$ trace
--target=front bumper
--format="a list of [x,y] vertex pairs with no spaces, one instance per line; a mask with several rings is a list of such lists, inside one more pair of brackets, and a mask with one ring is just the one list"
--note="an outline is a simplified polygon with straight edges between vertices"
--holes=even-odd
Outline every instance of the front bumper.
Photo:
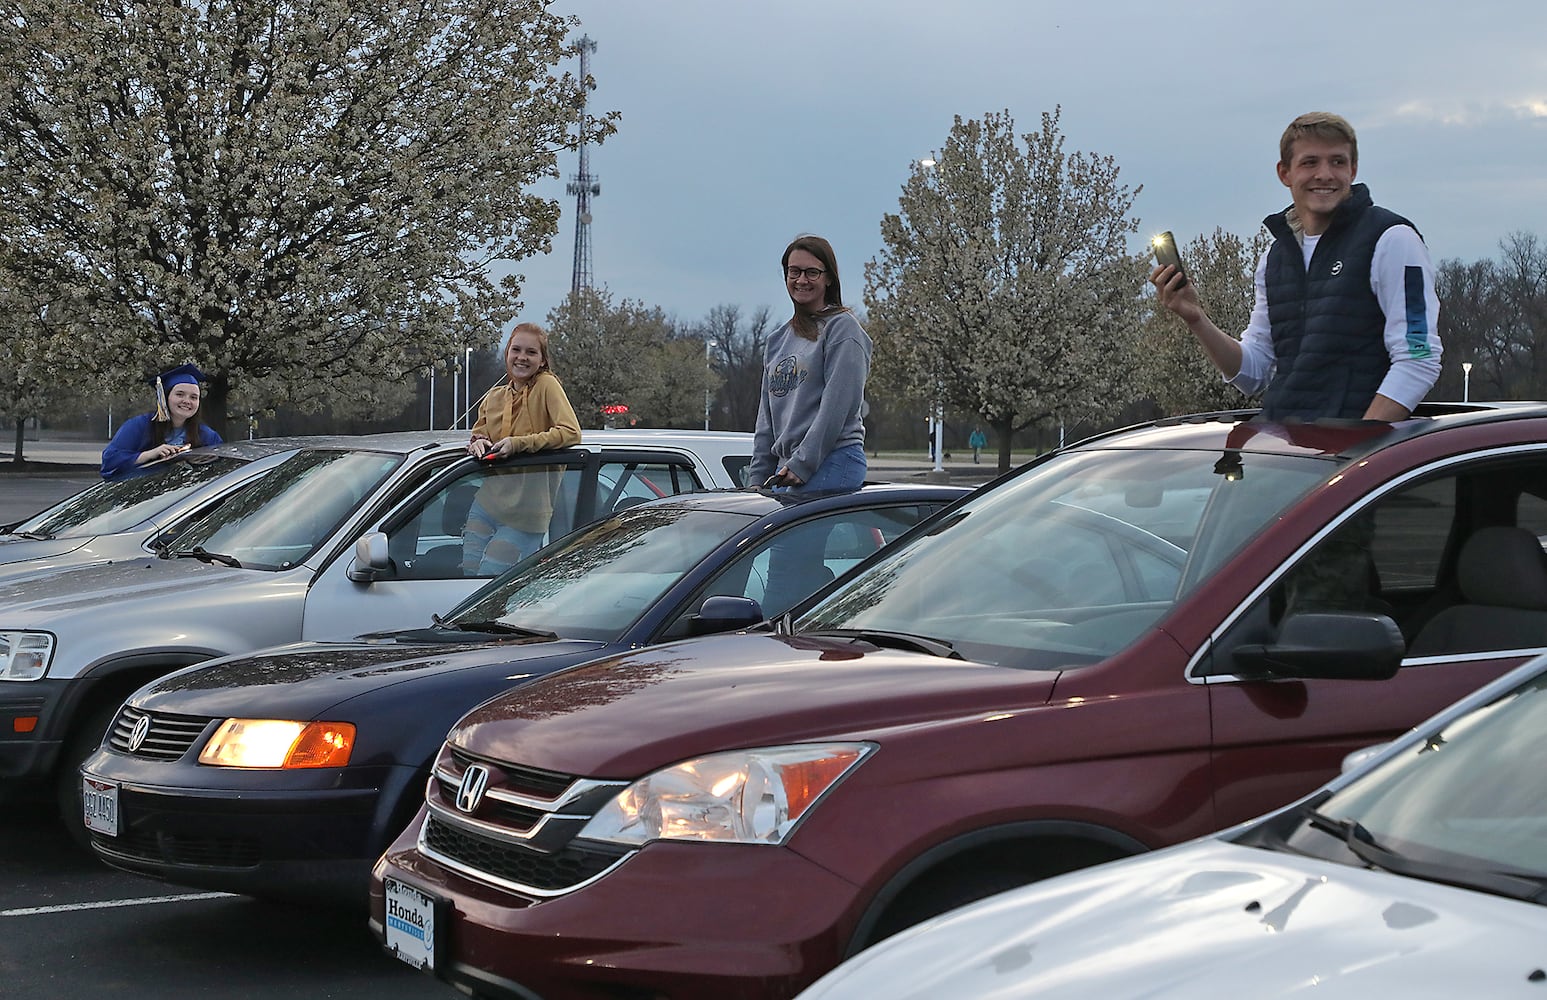
[[62,747],[62,740],[53,723],[53,716],[63,701],[66,681],[43,678],[35,681],[19,682],[0,682],[0,779],[33,779],[45,777],[52,769]]
[[[120,869],[182,885],[259,896],[310,900],[363,907],[370,866],[393,831],[382,832],[383,819],[404,794],[420,794],[423,774],[409,767],[381,766],[282,771],[243,771],[130,760],[103,750],[82,768],[87,776],[116,784],[118,791],[118,836],[91,832],[92,849],[105,862]],[[167,772],[195,773],[206,785],[172,784]],[[225,780],[223,788],[209,783]]]
[[376,865],[370,888],[372,930],[384,942],[382,878],[393,877],[449,902],[450,918],[439,977],[478,996],[580,1000],[623,997],[656,1000],[773,1000],[790,997],[840,960],[842,947],[855,925],[856,887],[784,847],[666,842],[648,844],[603,877],[566,895],[535,901],[463,876],[426,858],[415,847],[420,821],[416,819]]

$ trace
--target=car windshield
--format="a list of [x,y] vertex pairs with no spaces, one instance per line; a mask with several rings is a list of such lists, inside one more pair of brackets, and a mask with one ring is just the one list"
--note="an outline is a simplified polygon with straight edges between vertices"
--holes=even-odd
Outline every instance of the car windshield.
[[1337,471],[1336,460],[1295,455],[1175,450],[1107,449],[1062,454],[1005,483],[981,493],[829,596],[793,624],[797,631],[853,630],[928,638],[969,659],[1022,668],[1050,668],[1096,662],[1123,648],[1302,494]]
[[[1452,720],[1403,752],[1387,759],[1317,804],[1289,839],[1290,847],[1356,864],[1371,863],[1400,873],[1537,900],[1547,873],[1547,770],[1532,767],[1543,731],[1547,733],[1547,676],[1537,675],[1498,698]],[[1346,844],[1354,848],[1354,857],[1340,849]]]
[[246,465],[247,459],[192,453],[156,465],[142,474],[121,480],[100,482],[21,523],[12,532],[18,535],[61,537],[102,535],[125,531],[159,513],[193,491]]
[[305,450],[293,455],[214,512],[189,527],[165,552],[171,557],[212,553],[235,558],[243,567],[272,570],[285,569],[303,561],[334,532],[403,460],[403,456],[375,451]]
[[705,510],[641,507],[603,521],[535,554],[472,595],[445,619],[448,624],[491,622],[535,630],[552,631],[568,637],[614,642],[634,621],[719,545],[752,520],[748,515]]

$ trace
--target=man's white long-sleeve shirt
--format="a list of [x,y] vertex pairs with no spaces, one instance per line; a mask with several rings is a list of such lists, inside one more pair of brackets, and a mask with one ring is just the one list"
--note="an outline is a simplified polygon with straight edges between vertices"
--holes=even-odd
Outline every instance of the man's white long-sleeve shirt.
[[[1440,375],[1442,350],[1438,334],[1439,301],[1434,288],[1433,266],[1426,245],[1412,227],[1400,224],[1387,229],[1376,243],[1371,263],[1370,286],[1385,316],[1383,338],[1392,363],[1377,392],[1411,410],[1422,400]],[[1273,379],[1276,357],[1270,329],[1265,277],[1268,255],[1265,251],[1256,267],[1254,305],[1247,328],[1241,333],[1242,355],[1240,372],[1226,381],[1250,397],[1261,393]],[[1423,318],[1408,316],[1405,276],[1408,267],[1419,267],[1423,274],[1425,309]],[[1319,236],[1302,236],[1304,264],[1309,267]]]

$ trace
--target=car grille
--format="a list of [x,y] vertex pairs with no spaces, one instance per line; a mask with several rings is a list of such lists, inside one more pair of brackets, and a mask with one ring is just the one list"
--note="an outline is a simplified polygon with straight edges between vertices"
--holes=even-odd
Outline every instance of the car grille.
[[604,873],[629,853],[622,849],[607,851],[571,845],[553,854],[544,854],[504,840],[458,828],[431,815],[427,820],[422,835],[422,846],[438,857],[453,861],[462,869],[495,883],[542,895],[567,891]]
[[[213,720],[205,717],[150,713],[126,704],[120,712],[109,732],[107,741],[110,748],[118,753],[143,758],[168,761],[179,759],[191,749]],[[135,749],[130,749],[133,734],[141,719],[149,716],[149,727],[141,744]]]
[[107,837],[93,833],[92,839],[95,846],[110,856],[127,861],[153,865],[193,865],[228,868],[254,868],[259,863],[259,846],[257,840],[248,838],[193,837],[161,833],[147,834],[130,830],[118,837]]
[[[441,754],[426,794],[430,814],[420,831],[419,848],[424,854],[461,873],[493,885],[536,898],[559,896],[600,877],[634,853],[630,848],[576,838],[589,820],[626,782],[596,781],[540,769],[479,759],[458,750]],[[475,765],[489,772],[486,789],[470,812],[460,800],[464,774]]]

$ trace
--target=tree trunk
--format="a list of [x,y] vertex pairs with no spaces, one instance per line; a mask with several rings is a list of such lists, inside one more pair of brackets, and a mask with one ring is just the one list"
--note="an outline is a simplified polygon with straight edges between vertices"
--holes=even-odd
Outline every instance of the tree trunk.
[[998,441],[998,467],[997,471],[1001,474],[1008,472],[1011,467],[1011,444],[1013,433],[1013,415],[989,421]]
[[20,464],[24,462],[23,454],[25,418],[18,417],[16,421],[16,429],[15,444],[12,461],[16,464]]
[[224,373],[212,376],[201,399],[199,416],[203,423],[220,434],[223,440],[230,440],[230,436],[227,432],[228,422],[226,410],[226,404],[229,391],[229,382]]

